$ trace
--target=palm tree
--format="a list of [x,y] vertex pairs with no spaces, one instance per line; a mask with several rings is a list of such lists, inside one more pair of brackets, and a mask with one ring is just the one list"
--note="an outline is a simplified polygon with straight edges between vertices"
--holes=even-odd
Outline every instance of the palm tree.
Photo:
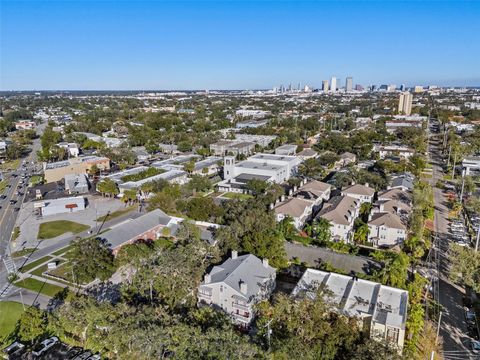
[[355,242],[359,243],[363,243],[367,241],[370,230],[367,223],[362,223],[356,230],[353,237]]
[[330,227],[332,226],[330,222],[328,220],[323,218],[319,218],[319,219],[315,221],[313,225],[314,229],[315,238],[321,242],[330,241],[331,236]]

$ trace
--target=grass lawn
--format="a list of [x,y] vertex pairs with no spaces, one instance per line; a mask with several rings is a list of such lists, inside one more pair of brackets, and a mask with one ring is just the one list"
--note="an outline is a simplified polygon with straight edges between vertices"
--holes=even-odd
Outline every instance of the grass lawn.
[[21,268],[20,269],[21,272],[26,272],[48,261],[53,258],[50,256],[46,256],[44,257],[27,264]]
[[19,257],[27,255],[33,253],[35,250],[35,248],[24,248],[24,249],[11,253],[12,257]]
[[30,186],[34,186],[43,183],[43,177],[39,175],[34,175],[30,178],[29,183],[30,181]]
[[7,181],[3,180],[1,181],[0,182],[0,193],[1,195],[4,191],[6,187],[7,183]]
[[20,234],[20,227],[18,226],[16,226],[13,231],[12,238],[14,240],[16,240]]
[[[133,210],[137,206],[132,206],[122,209],[118,210],[110,213],[108,216],[108,220],[124,215]],[[106,217],[106,215],[105,215],[96,219],[96,221],[101,222],[103,222]]]
[[90,227],[86,225],[66,220],[59,220],[55,221],[45,222],[40,225],[38,233],[38,239],[47,239],[54,238],[68,232],[75,234],[82,232],[89,229]]
[[[31,272],[31,274],[39,276],[43,276],[43,272],[46,272],[48,269],[48,264],[44,264]],[[56,260],[57,262],[57,267],[63,262],[60,260]]]
[[24,310],[22,304],[17,302],[9,301],[0,302],[0,342],[14,330],[17,321],[23,312]]
[[54,252],[53,255],[54,255],[58,256],[63,254],[69,251],[73,246],[74,245],[69,245]]
[[53,297],[59,292],[63,290],[63,288],[59,286],[47,283],[42,282],[32,278],[29,278],[22,280],[15,283],[15,286],[21,287],[35,292],[39,292],[47,296]]
[[47,275],[51,275],[63,279],[68,282],[73,283],[73,279],[72,275],[71,264],[70,262],[66,262],[57,267],[56,269],[48,271]]
[[5,170],[15,170],[19,167],[20,163],[20,159],[15,159],[17,160],[7,161],[1,165],[0,163],[0,169]]
[[245,194],[235,193],[227,192],[229,193],[225,193],[221,196],[230,199],[234,199],[247,200],[253,197],[253,196],[249,194]]

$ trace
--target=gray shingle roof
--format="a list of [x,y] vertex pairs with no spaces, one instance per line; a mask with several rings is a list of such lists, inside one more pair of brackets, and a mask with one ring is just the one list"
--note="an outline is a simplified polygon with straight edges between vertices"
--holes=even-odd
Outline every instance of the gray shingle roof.
[[153,228],[158,225],[162,225],[167,226],[170,222],[172,218],[159,209],[156,209],[137,218],[129,220],[111,229],[100,235],[100,237],[106,240],[110,245],[112,249],[120,246],[128,241]]
[[[251,254],[245,254],[234,259],[230,258],[220,265],[213,267],[210,273],[211,277],[211,280],[209,284],[222,282],[238,292],[238,295],[244,297],[248,301],[260,293],[266,281],[275,276],[276,269],[268,265],[264,267],[262,260]],[[240,283],[243,282],[247,284],[247,293],[243,295],[240,291]],[[203,282],[202,285],[208,285]]]

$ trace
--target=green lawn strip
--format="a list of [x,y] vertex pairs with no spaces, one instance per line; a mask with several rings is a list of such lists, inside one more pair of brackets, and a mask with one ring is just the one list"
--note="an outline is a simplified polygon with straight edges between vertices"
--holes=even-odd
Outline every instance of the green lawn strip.
[[[43,272],[46,272],[48,269],[48,263],[45,264],[30,272],[31,274],[39,276],[43,276]],[[58,266],[63,262],[60,260],[53,260],[57,262],[57,266]]]
[[39,175],[33,175],[30,179],[30,186],[34,186],[43,183],[43,177]]
[[12,257],[21,257],[32,253],[37,249],[33,248],[24,248],[24,249],[16,251],[11,254]]
[[6,180],[2,180],[1,182],[0,180],[0,194],[2,194],[6,188],[7,184],[7,181]]
[[64,289],[62,287],[44,282],[31,278],[27,278],[14,283],[15,287],[16,286],[24,288],[38,293],[39,292],[47,296],[52,297],[56,295],[56,294]]
[[50,239],[59,236],[68,232],[75,234],[88,230],[90,227],[86,225],[66,220],[57,220],[55,221],[45,222],[40,225],[38,233],[38,239]]
[[0,169],[5,170],[15,170],[19,167],[20,161],[20,159],[15,159],[17,160],[7,161],[1,165],[0,163]]
[[252,195],[247,194],[233,193],[229,192],[222,195],[222,197],[224,197],[230,199],[235,199],[246,200],[252,198]]
[[13,231],[12,238],[14,240],[15,240],[19,237],[20,233],[20,227],[18,226],[16,226]]
[[70,245],[53,252],[53,256],[54,255],[58,256],[64,254],[69,251],[71,250],[72,246],[73,245]]
[[0,302],[0,345],[2,340],[10,334],[14,330],[17,321],[20,317],[24,310],[22,304],[17,302],[9,301]]
[[48,271],[47,275],[51,275],[56,278],[57,277],[62,279],[66,282],[68,282],[73,283],[73,279],[71,269],[71,264],[68,262],[66,262],[59,266],[55,269]]
[[49,260],[53,258],[50,256],[45,256],[45,257],[38,259],[21,267],[20,270],[22,272],[27,272],[32,269],[40,265],[49,261]]
[[131,206],[123,209],[120,209],[116,211],[112,212],[108,216],[106,215],[102,216],[96,219],[96,221],[101,222],[103,222],[107,217],[107,220],[110,220],[128,213],[129,212],[133,210],[134,210],[135,206]]

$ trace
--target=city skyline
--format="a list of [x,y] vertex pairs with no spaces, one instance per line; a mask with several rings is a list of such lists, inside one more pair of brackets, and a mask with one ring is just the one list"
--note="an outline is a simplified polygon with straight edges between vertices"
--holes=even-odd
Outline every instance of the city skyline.
[[[97,2],[3,1],[1,11],[0,90],[108,90],[167,89],[178,90],[209,89],[268,89],[280,84],[299,83],[320,89],[324,80],[337,77],[337,87],[343,87],[346,76],[353,76],[353,85],[389,84],[452,86],[480,86],[480,71],[476,63],[480,50],[472,45],[480,28],[477,18],[480,14],[480,3],[447,1],[425,4],[414,2],[348,2],[335,3],[327,2],[176,2]],[[318,26],[319,18],[325,26]]]

